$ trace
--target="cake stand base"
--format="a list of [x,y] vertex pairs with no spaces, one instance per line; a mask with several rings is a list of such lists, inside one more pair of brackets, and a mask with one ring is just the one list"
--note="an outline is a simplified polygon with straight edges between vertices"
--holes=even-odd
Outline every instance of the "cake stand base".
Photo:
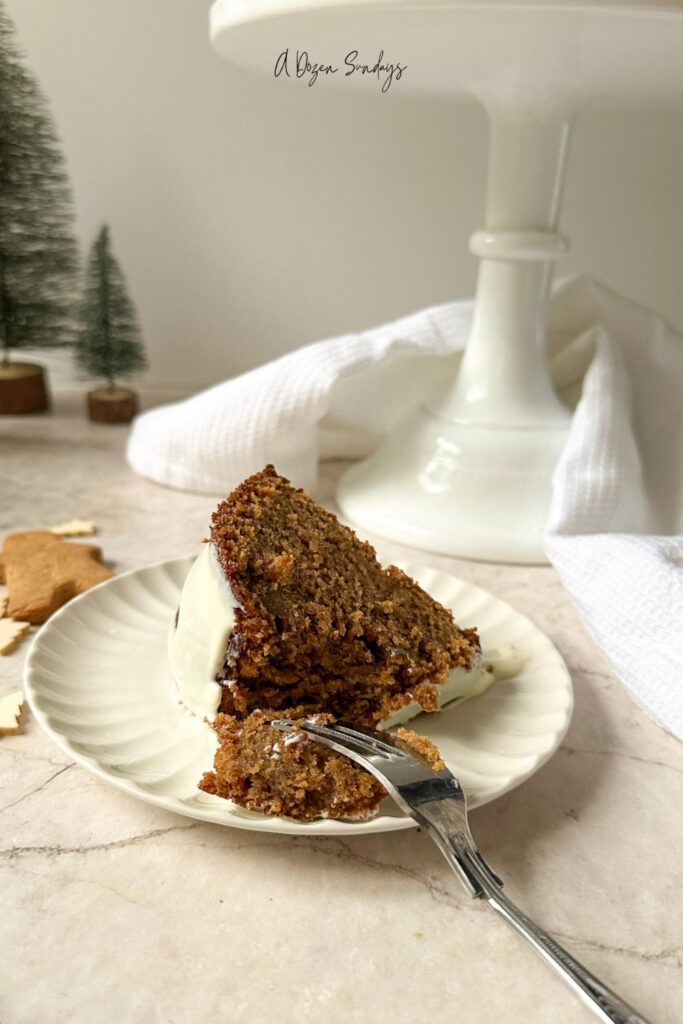
[[345,517],[372,533],[425,551],[476,559],[523,563],[546,562],[542,536],[550,500],[551,476],[567,436],[566,428],[502,430],[447,422],[424,409],[407,417],[371,457],[346,472],[337,490],[337,501]]

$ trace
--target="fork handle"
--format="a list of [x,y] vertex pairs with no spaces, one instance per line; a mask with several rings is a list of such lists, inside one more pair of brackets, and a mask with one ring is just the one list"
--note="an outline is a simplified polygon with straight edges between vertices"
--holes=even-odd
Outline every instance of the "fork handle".
[[478,896],[487,900],[489,904],[563,979],[600,1020],[609,1024],[649,1024],[645,1018],[605,985],[523,912],[504,894],[498,881],[478,853],[467,847],[453,851],[479,888]]

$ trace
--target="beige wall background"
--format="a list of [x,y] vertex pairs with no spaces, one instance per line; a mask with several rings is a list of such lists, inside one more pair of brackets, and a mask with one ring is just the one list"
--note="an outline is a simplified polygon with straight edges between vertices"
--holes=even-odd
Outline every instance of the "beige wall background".
[[[471,294],[476,263],[467,251],[467,237],[482,222],[487,135],[484,115],[473,103],[402,99],[398,82],[387,96],[362,96],[256,75],[227,65],[209,47],[208,0],[6,0],[23,47],[50,100],[69,162],[82,241],[89,245],[100,223],[107,220],[140,314],[151,363],[146,384],[165,391],[190,390],[226,378],[302,344],[397,317],[422,306]],[[595,107],[583,113],[573,139],[561,226],[573,245],[561,272],[587,271],[635,299],[655,307],[683,331],[683,103],[670,109],[618,110]],[[54,361],[62,379],[71,376],[70,362]]]

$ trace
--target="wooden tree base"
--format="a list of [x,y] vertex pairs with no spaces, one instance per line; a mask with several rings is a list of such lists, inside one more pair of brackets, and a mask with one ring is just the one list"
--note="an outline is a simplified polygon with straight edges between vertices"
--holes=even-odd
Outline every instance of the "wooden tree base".
[[137,393],[131,389],[123,388],[100,388],[88,392],[87,397],[88,414],[91,421],[105,423],[129,423],[139,410],[139,402]]
[[21,362],[0,363],[0,415],[16,415],[46,412],[49,404],[44,368],[37,364]]

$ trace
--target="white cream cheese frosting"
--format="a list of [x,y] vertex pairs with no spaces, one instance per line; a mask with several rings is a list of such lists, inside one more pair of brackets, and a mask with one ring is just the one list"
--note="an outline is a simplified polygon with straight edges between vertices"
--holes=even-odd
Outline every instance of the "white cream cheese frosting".
[[221,688],[215,677],[222,666],[235,621],[235,611],[238,605],[220,567],[213,544],[206,544],[189,571],[183,586],[176,624],[171,625],[168,642],[168,655],[181,702],[195,715],[213,720],[220,704]]
[[[455,700],[475,697],[482,693],[495,681],[511,678],[519,674],[528,659],[527,653],[510,645],[505,645],[482,654],[470,669],[458,668],[452,670],[447,681],[438,688],[437,702],[440,709]],[[422,709],[416,701],[412,701],[378,724],[380,728],[389,728],[403,724],[421,713]]]
[[[217,713],[221,697],[221,686],[216,681],[216,675],[222,666],[235,621],[235,611],[238,605],[222,571],[213,544],[206,544],[192,566],[183,586],[176,624],[171,625],[168,643],[168,655],[181,702],[195,715],[212,721]],[[438,703],[440,708],[454,700],[477,696],[497,680],[511,678],[519,673],[528,658],[526,653],[511,646],[505,646],[482,654],[471,669],[456,668],[452,671],[447,682],[438,688]],[[380,724],[383,728],[402,724],[420,714],[422,709],[416,701],[412,701]]]

